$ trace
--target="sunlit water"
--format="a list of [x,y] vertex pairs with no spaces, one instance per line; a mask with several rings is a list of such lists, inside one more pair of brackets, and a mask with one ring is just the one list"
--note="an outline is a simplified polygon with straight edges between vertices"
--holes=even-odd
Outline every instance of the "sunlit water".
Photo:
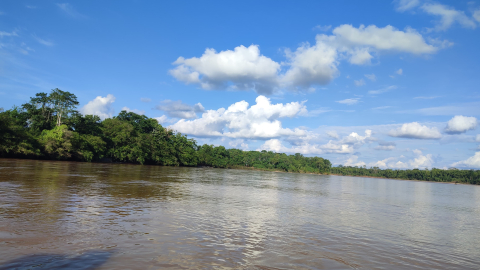
[[182,168],[150,166],[0,159],[0,269],[166,269],[446,269],[480,269],[480,186],[459,185],[382,179],[201,168]]

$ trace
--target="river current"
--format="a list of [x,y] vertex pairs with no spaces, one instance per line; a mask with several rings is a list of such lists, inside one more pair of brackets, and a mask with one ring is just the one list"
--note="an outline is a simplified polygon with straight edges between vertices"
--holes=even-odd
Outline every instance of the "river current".
[[480,186],[384,179],[205,168],[193,168],[7,159],[0,159],[0,269],[480,269]]

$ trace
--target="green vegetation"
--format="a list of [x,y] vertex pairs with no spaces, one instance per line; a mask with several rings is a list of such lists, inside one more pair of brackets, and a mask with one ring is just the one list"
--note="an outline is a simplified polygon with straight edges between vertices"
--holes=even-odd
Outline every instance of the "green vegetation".
[[163,127],[156,120],[130,112],[122,111],[116,116],[102,121],[98,116],[81,114],[75,109],[78,104],[77,98],[74,94],[57,89],[53,89],[50,93],[39,93],[28,102],[19,107],[0,112],[0,157],[7,157],[83,161],[95,161],[110,160],[114,162],[123,162],[172,166],[209,166],[219,168],[255,168],[265,170],[277,170],[291,172],[328,173],[332,164],[328,160],[317,157],[305,157],[299,154],[289,155],[270,152],[244,151],[236,149],[226,149],[222,146],[204,145],[199,147],[195,141],[180,133]]
[[98,116],[80,114],[76,109],[78,102],[74,94],[54,88],[50,93],[39,93],[27,103],[6,111],[0,110],[0,157],[27,158],[84,161],[107,161],[172,166],[207,166],[219,168],[244,168],[290,172],[332,174],[418,180],[480,184],[480,171],[451,169],[447,170],[434,169],[430,170],[382,170],[378,168],[354,167],[332,167],[329,160],[318,157],[305,157],[301,154],[289,155],[264,151],[245,151],[210,145],[198,146],[195,140],[160,125],[156,120],[131,112],[121,111],[118,116],[101,121]]
[[441,182],[450,182],[474,184],[480,184],[480,170],[461,170],[453,168],[446,170],[434,168],[430,170],[427,169],[423,170],[418,169],[406,170],[394,170],[390,169],[382,170],[377,167],[370,168],[362,167],[349,167],[339,166],[330,168],[330,173],[339,175],[360,176],[375,177],[395,179],[417,180]]

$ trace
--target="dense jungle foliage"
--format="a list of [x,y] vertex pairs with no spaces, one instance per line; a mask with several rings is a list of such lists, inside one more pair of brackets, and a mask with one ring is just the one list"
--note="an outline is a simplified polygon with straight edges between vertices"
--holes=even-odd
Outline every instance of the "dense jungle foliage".
[[237,149],[227,149],[222,146],[205,145],[199,146],[194,139],[188,139],[187,136],[164,127],[155,120],[132,112],[122,111],[117,116],[103,120],[94,115],[83,115],[76,110],[78,103],[76,95],[56,88],[49,93],[39,93],[27,103],[6,111],[0,111],[0,157],[46,159],[84,161],[107,161],[172,166],[208,166],[220,168],[251,168],[291,172],[332,174],[359,176],[369,176],[389,178],[480,184],[480,171],[451,169],[447,170],[434,169],[430,170],[382,170],[378,168],[352,167],[332,167],[329,160],[318,157],[305,157],[300,154],[291,155],[264,151],[244,151]]
[[480,170],[461,170],[453,168],[446,170],[433,168],[429,170],[428,169],[422,170],[418,169],[404,170],[397,170],[387,169],[383,170],[376,167],[371,168],[361,167],[353,167],[339,166],[330,168],[330,173],[341,175],[358,176],[377,177],[395,179],[417,180],[441,182],[454,182],[459,183],[480,184]]
[[97,115],[83,115],[76,110],[78,103],[76,95],[57,89],[53,89],[50,94],[44,93],[39,93],[28,102],[20,106],[0,113],[0,156],[7,157],[86,161],[106,161],[164,165],[169,166],[209,166],[221,168],[245,167],[269,170],[277,170],[295,172],[328,173],[332,164],[328,160],[317,157],[305,157],[300,154],[289,155],[263,151],[244,151],[237,149],[226,149],[222,146],[204,145],[199,147],[194,139],[188,139],[186,135],[163,127],[156,120],[130,112],[122,111],[116,116],[102,121]]

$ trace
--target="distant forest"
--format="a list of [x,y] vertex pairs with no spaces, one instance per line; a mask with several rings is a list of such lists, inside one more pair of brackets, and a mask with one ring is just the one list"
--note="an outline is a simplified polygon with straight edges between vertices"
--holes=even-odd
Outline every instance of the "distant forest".
[[95,115],[83,115],[77,111],[78,100],[75,95],[57,88],[48,93],[38,93],[22,106],[0,112],[0,157],[62,160],[83,161],[89,162],[106,161],[171,166],[206,166],[220,168],[248,168],[289,172],[331,174],[358,176],[366,176],[418,180],[480,184],[480,170],[474,170],[441,169],[421,170],[382,170],[378,168],[332,166],[329,160],[319,157],[306,157],[301,154],[289,155],[267,151],[244,151],[237,149],[227,149],[222,146],[205,145],[199,146],[194,139],[164,127],[154,119],[122,110],[117,116],[103,120]]

